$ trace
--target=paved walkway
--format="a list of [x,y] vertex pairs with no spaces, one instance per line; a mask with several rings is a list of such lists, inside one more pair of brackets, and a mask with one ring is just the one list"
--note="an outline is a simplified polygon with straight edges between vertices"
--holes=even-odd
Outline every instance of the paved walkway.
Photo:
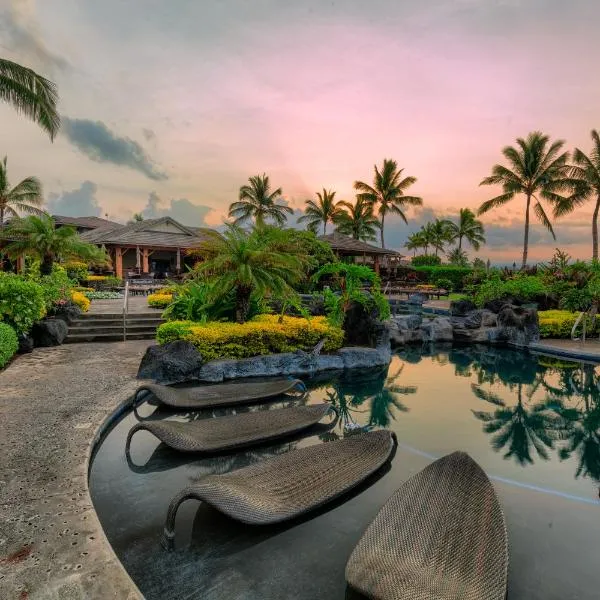
[[[122,314],[123,308],[123,299],[107,299],[103,300],[92,300],[88,314]],[[162,310],[148,307],[146,296],[130,296],[128,300],[128,312],[133,313],[156,312],[157,314],[161,314]]]
[[129,397],[137,385],[135,377],[140,360],[150,341],[130,341],[117,343],[65,345],[60,347],[37,349],[31,354],[18,357],[0,376],[0,560],[0,599],[5,600],[50,599],[54,600],[105,599],[131,600],[140,596],[106,540],[89,497],[87,483],[88,455],[94,432],[119,403]]

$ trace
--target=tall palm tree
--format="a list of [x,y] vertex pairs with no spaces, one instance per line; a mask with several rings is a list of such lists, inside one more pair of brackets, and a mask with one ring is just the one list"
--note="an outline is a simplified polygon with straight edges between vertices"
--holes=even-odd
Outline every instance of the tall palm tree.
[[337,232],[350,236],[355,239],[367,242],[376,240],[376,231],[379,227],[379,222],[373,214],[373,210],[372,205],[361,198],[357,197],[355,204],[344,201],[338,202],[337,207],[338,209],[334,219]]
[[447,219],[449,234],[449,238],[450,242],[458,241],[458,249],[462,251],[462,245],[463,237],[472,246],[475,251],[479,250],[481,245],[485,243],[484,228],[483,223],[477,219],[475,213],[468,208],[461,208],[459,214],[459,219],[457,223]]
[[445,246],[451,240],[451,233],[449,227],[449,221],[437,219],[432,223],[428,223],[425,229],[429,240],[429,244],[435,249],[435,255],[438,256],[438,251],[443,251]]
[[428,247],[428,242],[422,231],[418,231],[414,233],[409,235],[407,241],[404,245],[405,248],[413,251],[413,256],[416,255],[416,251],[422,248]]
[[249,185],[243,185],[239,191],[239,200],[231,204],[229,210],[229,216],[235,218],[235,224],[242,224],[254,218],[256,225],[260,227],[269,219],[279,226],[285,225],[288,215],[293,214],[293,210],[288,206],[281,203],[282,188],[271,191],[269,177],[263,173],[249,178]]
[[56,228],[54,219],[48,214],[30,216],[13,220],[0,234],[0,240],[6,241],[4,249],[9,256],[16,257],[23,255],[34,256],[40,260],[40,275],[51,275],[54,262],[58,259],[71,259],[76,258],[101,262],[105,256],[104,252],[94,245],[83,241],[74,228],[66,226]]
[[587,155],[577,147],[573,153],[573,160],[575,164],[571,166],[570,175],[573,179],[575,193],[570,197],[558,203],[555,207],[554,213],[555,217],[560,217],[571,212],[589,200],[594,200],[595,204],[592,219],[593,260],[598,260],[598,219],[600,208],[600,136],[597,130],[591,130],[593,145],[591,153]]
[[568,191],[571,187],[573,181],[569,179],[568,152],[561,152],[564,145],[564,140],[558,140],[550,144],[550,137],[538,131],[529,134],[526,139],[517,138],[517,147],[507,146],[501,151],[509,163],[509,167],[497,164],[492,167],[492,175],[483,179],[479,185],[501,185],[503,193],[485,202],[479,207],[478,216],[503,206],[517,195],[522,194],[526,198],[524,237],[522,267],[526,267],[528,254],[531,200],[535,202],[533,209],[535,214],[545,228],[555,237],[552,225],[540,200],[545,200],[556,206],[560,206],[566,199],[557,192]]
[[60,118],[56,106],[58,98],[56,85],[30,69],[8,60],[0,58],[0,100],[11,104],[17,111],[34,121],[47,132],[53,141],[60,127]]
[[223,296],[232,290],[235,294],[235,314],[237,322],[242,323],[246,321],[249,313],[252,294],[257,293],[261,295],[272,294],[279,296],[293,293],[289,286],[302,276],[302,261],[295,255],[277,250],[265,238],[260,228],[251,232],[247,232],[235,225],[229,225],[223,235],[215,233],[192,252],[206,260],[196,268],[197,272],[209,275],[214,281],[216,295]]
[[306,201],[306,205],[305,214],[298,219],[298,222],[307,222],[309,230],[317,231],[322,223],[323,229],[323,234],[327,234],[327,224],[334,221],[337,211],[338,204],[334,200],[336,192],[323,188],[322,192],[317,192],[317,201],[310,199]]
[[5,217],[19,217],[19,211],[30,214],[43,214],[43,212],[39,207],[43,204],[42,186],[38,179],[34,177],[28,177],[12,188],[9,183],[7,173],[7,156],[0,163],[0,229],[5,225]]
[[423,202],[421,197],[403,195],[405,191],[418,180],[414,177],[402,177],[403,169],[399,169],[396,161],[389,159],[384,159],[381,171],[374,165],[375,174],[372,186],[362,181],[356,181],[353,186],[359,193],[357,197],[369,203],[374,207],[378,205],[378,211],[380,227],[381,245],[385,249],[384,232],[385,216],[390,213],[399,215],[403,221],[407,223],[405,212],[407,206],[421,206]]

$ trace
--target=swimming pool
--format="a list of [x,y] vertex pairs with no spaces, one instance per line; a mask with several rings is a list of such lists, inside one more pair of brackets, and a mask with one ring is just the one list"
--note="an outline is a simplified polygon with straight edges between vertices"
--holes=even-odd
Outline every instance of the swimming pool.
[[[600,372],[594,365],[567,362],[507,349],[472,347],[413,347],[395,355],[387,370],[323,377],[307,382],[312,391],[306,403],[333,402],[342,415],[335,429],[237,453],[208,458],[178,454],[158,445],[158,440],[145,431],[135,435],[129,464],[124,453],[126,433],[138,419],[130,412],[106,435],[91,464],[90,485],[93,501],[110,543],[147,599],[193,598],[247,600],[344,598],[347,592],[344,580],[344,564],[369,522],[400,483],[438,457],[458,449],[466,451],[481,465],[493,481],[505,511],[510,543],[509,599],[597,599],[600,582],[597,545],[600,538]],[[159,543],[168,503],[175,492],[206,474],[227,472],[283,452],[345,436],[362,426],[388,427],[396,432],[399,444],[390,469],[353,494],[311,518],[272,527],[250,527],[232,521],[206,506],[190,500],[179,507],[175,553],[165,553]],[[221,409],[194,415],[161,413],[164,417],[188,420],[231,414],[233,410]],[[236,410],[266,410],[283,406],[280,401]],[[148,417],[154,409],[144,404],[139,412]]]

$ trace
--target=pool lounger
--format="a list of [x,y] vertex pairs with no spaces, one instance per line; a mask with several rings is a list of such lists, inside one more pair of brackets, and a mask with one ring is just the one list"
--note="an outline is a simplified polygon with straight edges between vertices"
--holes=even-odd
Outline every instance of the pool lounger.
[[436,461],[404,483],[383,507],[366,531],[351,555],[346,567],[346,579],[350,586],[371,600],[505,600],[507,591],[508,547],[504,515],[492,484],[478,464],[465,453],[455,452]]
[[228,516],[245,524],[262,525],[277,523],[289,520],[309,512],[335,499],[358,485],[385,464],[392,455],[395,444],[395,434],[386,430],[377,430],[339,440],[303,448],[221,475],[208,475],[195,484],[184,489],[174,497],[169,506],[162,539],[163,548],[173,549],[175,518],[180,504],[188,499],[196,499],[207,503]]
[[173,449],[183,452],[214,452],[230,450],[253,445],[295,433],[313,426],[330,412],[336,412],[332,404],[322,404],[243,413],[237,415],[203,419],[189,422],[167,421],[156,421],[142,422],[133,426],[129,432],[126,444],[126,452],[128,452],[133,435],[139,430],[147,430]]
[[307,391],[301,380],[287,378],[277,378],[264,381],[241,382],[222,384],[214,384],[183,389],[162,385],[149,383],[139,386],[134,395],[134,407],[141,402],[140,393],[144,391],[149,392],[158,403],[176,409],[199,409],[242,404],[277,397],[294,391],[302,395]]

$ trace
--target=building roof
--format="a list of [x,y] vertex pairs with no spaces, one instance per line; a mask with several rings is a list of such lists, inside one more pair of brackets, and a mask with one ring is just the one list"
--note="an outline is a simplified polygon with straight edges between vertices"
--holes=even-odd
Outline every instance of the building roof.
[[189,248],[194,247],[214,233],[210,228],[194,228],[186,227],[168,216],[157,219],[147,220],[126,225],[106,226],[82,233],[81,238],[88,242],[100,245],[140,246],[149,246],[167,248]]
[[356,256],[367,255],[401,256],[399,252],[389,249],[384,249],[336,232],[331,234],[323,235],[319,236],[319,239],[329,244],[333,251],[343,254]]
[[119,226],[119,224],[115,222],[102,218],[94,216],[80,217],[63,216],[59,215],[53,215],[53,219],[57,225],[70,225],[78,228],[93,229],[110,226]]

